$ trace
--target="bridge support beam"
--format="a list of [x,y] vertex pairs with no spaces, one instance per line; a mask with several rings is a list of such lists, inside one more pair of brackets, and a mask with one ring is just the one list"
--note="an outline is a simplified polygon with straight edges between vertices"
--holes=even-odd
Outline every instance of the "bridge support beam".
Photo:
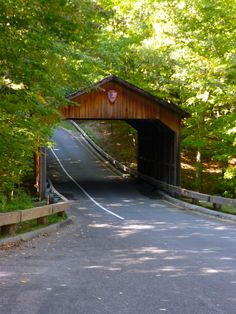
[[174,152],[175,170],[175,184],[173,185],[180,186],[181,180],[181,165],[180,148],[180,138],[179,134],[174,134]]

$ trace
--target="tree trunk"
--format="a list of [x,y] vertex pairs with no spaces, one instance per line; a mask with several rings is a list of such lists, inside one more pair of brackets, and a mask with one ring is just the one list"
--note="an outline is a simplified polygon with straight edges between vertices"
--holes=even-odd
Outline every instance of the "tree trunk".
[[35,183],[34,187],[36,188],[37,193],[39,193],[40,187],[40,153],[38,147],[35,151],[34,155],[35,163]]
[[195,182],[195,187],[197,191],[200,191],[201,190],[202,180],[202,170],[203,172],[202,157],[201,150],[199,149],[197,150],[196,159],[196,165]]

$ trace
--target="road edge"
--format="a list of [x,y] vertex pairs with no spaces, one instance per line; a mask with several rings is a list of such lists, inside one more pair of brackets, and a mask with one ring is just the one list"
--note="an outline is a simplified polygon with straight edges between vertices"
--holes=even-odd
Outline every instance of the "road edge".
[[204,207],[188,203],[170,196],[164,192],[160,190],[159,189],[158,193],[162,198],[163,199],[169,202],[180,209],[193,211],[196,212],[210,216],[212,216],[218,219],[226,220],[232,222],[236,223],[236,216],[234,215],[229,214],[208,209]]
[[21,242],[21,241],[25,242],[30,240],[41,235],[49,234],[55,232],[56,232],[60,229],[70,224],[74,223],[76,217],[74,216],[69,216],[67,219],[61,222],[52,224],[48,226],[41,228],[37,229],[37,230],[24,233],[20,234],[16,236],[4,238],[0,240],[0,246],[14,243]]

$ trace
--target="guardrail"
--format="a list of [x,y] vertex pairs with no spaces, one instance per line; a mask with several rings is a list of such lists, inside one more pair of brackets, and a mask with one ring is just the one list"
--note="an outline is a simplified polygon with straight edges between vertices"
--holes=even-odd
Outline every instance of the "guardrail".
[[143,174],[139,173],[135,170],[128,167],[116,160],[104,151],[96,144],[93,141],[84,131],[83,129],[78,126],[75,122],[71,120],[71,122],[84,137],[93,148],[107,160],[118,169],[131,175],[135,177],[141,178],[141,179],[154,185],[175,197],[178,196],[189,198],[193,204],[197,204],[200,201],[204,201],[208,203],[212,204],[214,209],[220,209],[222,205],[227,205],[236,206],[236,199],[227,198],[223,197],[205,194],[194,191],[189,190],[179,187],[165,183],[156,179]]
[[37,224],[47,224],[48,222],[48,217],[53,214],[56,214],[60,216],[63,216],[67,210],[68,210],[70,205],[69,202],[61,202],[57,203],[33,208],[16,211],[12,212],[0,213],[0,234],[3,235],[14,235],[16,232],[17,224],[34,219],[37,219]]
[[199,200],[200,201],[203,201],[212,204],[214,209],[220,209],[222,205],[228,205],[235,206],[236,209],[236,199],[226,198],[218,196],[211,195],[205,194],[198,192],[189,190],[179,187],[165,183],[154,178],[149,177],[139,173],[139,177],[148,182],[155,185],[159,188],[170,194],[175,197],[178,196],[189,198],[193,204],[197,204]]

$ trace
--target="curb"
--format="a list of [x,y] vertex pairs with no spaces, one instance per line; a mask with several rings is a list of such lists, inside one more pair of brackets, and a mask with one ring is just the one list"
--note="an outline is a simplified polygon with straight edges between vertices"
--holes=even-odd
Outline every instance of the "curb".
[[46,227],[41,228],[37,230],[25,233],[12,237],[10,237],[0,240],[0,246],[3,245],[15,243],[23,241],[28,241],[43,234],[47,234],[55,232],[64,227],[75,222],[75,216],[70,216],[64,221],[58,223],[52,224]]
[[217,219],[222,219],[230,221],[236,223],[236,216],[234,215],[229,214],[216,211],[208,209],[207,208],[196,205],[190,204],[186,202],[179,200],[168,195],[162,191],[159,190],[158,193],[162,198],[168,201],[177,207],[184,210],[189,210],[210,216],[212,216]]

